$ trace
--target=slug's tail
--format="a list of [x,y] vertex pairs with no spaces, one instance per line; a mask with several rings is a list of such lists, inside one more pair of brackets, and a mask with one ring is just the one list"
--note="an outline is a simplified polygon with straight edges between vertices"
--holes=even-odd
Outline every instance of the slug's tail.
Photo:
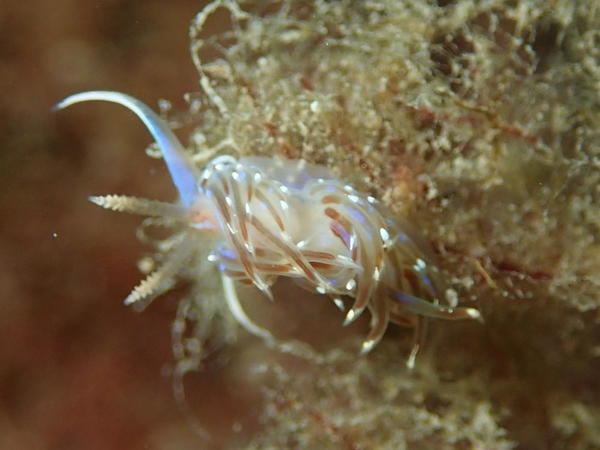
[[159,147],[163,156],[172,179],[179,193],[182,202],[185,207],[190,207],[197,197],[197,188],[198,172],[194,165],[187,156],[182,146],[165,121],[144,103],[128,95],[113,91],[88,91],[68,96],[53,107],[54,110],[60,110],[77,103],[88,101],[105,101],[120,104],[135,113],[144,124],[152,135]]

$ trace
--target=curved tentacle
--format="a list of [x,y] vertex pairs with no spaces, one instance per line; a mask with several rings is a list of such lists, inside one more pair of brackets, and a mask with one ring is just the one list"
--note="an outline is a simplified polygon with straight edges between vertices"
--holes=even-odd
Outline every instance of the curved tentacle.
[[188,157],[179,141],[165,121],[144,103],[126,94],[113,91],[86,91],[66,97],[53,108],[59,110],[80,102],[91,101],[105,101],[119,104],[131,110],[142,121],[154,138],[160,149],[172,179],[179,193],[182,202],[185,207],[190,207],[198,196],[197,184],[198,172],[194,165]]
[[271,333],[267,330],[254,323],[247,315],[242,306],[239,300],[234,282],[231,278],[221,273],[221,279],[223,287],[224,297],[228,305],[230,311],[238,323],[240,325],[248,332],[263,339],[269,343],[274,343],[275,339]]
[[400,302],[403,308],[407,311],[421,316],[451,320],[474,319],[482,322],[483,319],[478,309],[466,307],[461,307],[451,308],[429,302],[417,297],[398,291],[390,291],[390,297],[394,300]]
[[422,347],[424,343],[427,332],[428,325],[428,321],[425,317],[421,316],[416,316],[416,320],[413,333],[413,341],[411,351],[407,359],[406,363],[408,370],[414,370],[416,358]]
[[382,338],[387,328],[389,322],[390,312],[389,304],[384,292],[386,290],[379,288],[374,294],[371,302],[369,306],[371,313],[371,330],[362,345],[361,352],[363,354],[370,352]]

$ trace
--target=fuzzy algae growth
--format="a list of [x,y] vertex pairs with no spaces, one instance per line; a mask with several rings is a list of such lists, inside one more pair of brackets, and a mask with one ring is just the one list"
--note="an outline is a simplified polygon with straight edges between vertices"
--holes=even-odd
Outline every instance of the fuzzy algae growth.
[[[451,300],[480,307],[487,324],[434,324],[427,351],[412,373],[403,366],[403,356],[410,344],[402,328],[385,338],[372,356],[361,358],[350,345],[324,346],[319,357],[307,349],[301,366],[276,357],[255,360],[244,368],[262,374],[261,432],[250,438],[249,448],[581,448],[600,447],[600,328],[598,324],[600,251],[600,7],[595,2],[555,1],[319,1],[275,2],[213,1],[196,17],[191,26],[192,54],[200,76],[201,93],[188,94],[190,110],[185,119],[196,125],[188,144],[199,167],[217,154],[283,156],[325,165],[335,174],[382,201],[394,213],[419,229],[438,254],[443,274],[451,286]],[[174,330],[180,375],[200,366],[208,341],[212,347],[236,341],[236,325],[222,305],[220,287],[205,265],[192,263],[182,276],[193,281],[190,294],[182,301]],[[205,31],[212,20],[229,22],[228,30],[216,35]],[[340,323],[318,316],[320,334]],[[156,244],[160,251],[168,251],[174,237]]]
[[[420,360],[415,374],[402,368],[397,347],[407,340],[385,339],[375,354],[364,360],[337,349],[326,367],[312,367],[299,374],[281,366],[269,368],[271,384],[267,383],[266,431],[251,445],[255,448],[505,448],[591,448],[600,444],[600,381],[598,309],[600,302],[599,166],[600,146],[600,8],[594,1],[455,1],[444,2],[352,1],[269,2],[263,9],[251,3],[215,2],[197,16],[191,27],[193,53],[204,93],[190,100],[200,125],[190,140],[200,158],[218,152],[299,157],[327,166],[361,190],[383,200],[390,209],[419,228],[439,253],[444,272],[461,303],[474,301],[484,312],[487,325],[435,326],[428,356]],[[214,37],[201,31],[213,13],[228,16],[232,29]],[[317,372],[321,383],[314,387]]]

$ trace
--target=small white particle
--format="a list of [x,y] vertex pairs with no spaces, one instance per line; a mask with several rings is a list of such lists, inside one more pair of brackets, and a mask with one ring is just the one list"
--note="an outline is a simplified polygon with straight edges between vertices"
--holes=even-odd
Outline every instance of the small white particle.
[[388,232],[385,228],[380,228],[379,232],[380,234],[380,236],[383,242],[386,243],[389,241],[390,237],[389,233]]
[[239,181],[239,173],[235,171],[234,170],[231,174],[232,178],[236,181]]
[[287,194],[289,191],[289,189],[284,185],[280,185],[279,187],[282,192]]
[[315,100],[310,103],[310,110],[314,113],[318,113],[320,110],[320,105],[318,101]]
[[54,239],[58,237],[58,233],[54,232],[52,234],[51,232],[51,237]]
[[370,196],[368,196],[367,199],[368,202],[372,204],[376,203],[377,201],[374,197]]
[[370,352],[375,345],[377,341],[370,339],[371,340],[367,340],[362,343],[361,353],[364,354]]
[[380,278],[380,274],[381,274],[379,267],[376,267],[373,272],[373,278],[375,282],[378,282]]
[[483,321],[480,311],[474,308],[466,308],[467,315],[471,318],[476,320]]
[[356,247],[356,243],[357,239],[355,234],[353,234],[350,239],[349,246],[350,249],[354,249]]
[[158,101],[158,105],[161,112],[167,112],[172,109],[172,104],[169,100],[163,99],[159,99]]
[[232,197],[226,196],[225,199],[226,202],[229,207],[232,207],[233,203],[232,199],[230,198]]
[[254,180],[257,184],[258,183],[262,180],[262,176],[259,172],[255,172],[257,173],[254,173]]
[[306,241],[304,240],[300,241],[295,245],[299,248],[303,248],[306,244]]
[[353,202],[354,203],[358,203],[360,199],[359,197],[353,194],[351,194],[347,196],[349,200]]
[[346,326],[353,322],[354,320],[357,316],[357,311],[353,310],[355,309],[350,309],[347,313],[344,321],[343,326]]
[[349,193],[354,192],[354,191],[353,187],[349,185],[345,185],[344,188],[345,191]]
[[413,267],[414,270],[418,272],[421,271],[422,271],[426,268],[426,264],[422,259],[418,258],[417,258],[416,262]]
[[445,293],[446,299],[450,307],[454,307],[458,306],[458,296],[457,292],[453,289],[452,288],[448,288]]
[[354,289],[356,285],[356,283],[354,279],[350,279],[345,286],[348,291],[350,291]]
[[344,311],[344,304],[342,300],[340,298],[336,297],[332,299],[336,307],[342,311]]
[[140,259],[137,264],[138,268],[142,273],[147,274],[148,274],[154,270],[155,264],[154,260],[150,257],[143,257],[145,258]]
[[207,256],[207,260],[210,262],[214,262],[218,261],[218,258],[216,254],[212,253],[211,253]]
[[326,292],[326,288],[324,286],[320,285],[316,287],[316,291],[320,294],[325,294]]
[[185,331],[186,327],[186,323],[183,321],[174,321],[172,325],[172,330],[177,333],[181,333]]
[[280,200],[280,205],[283,210],[286,211],[289,209],[288,203],[286,201],[282,200]]

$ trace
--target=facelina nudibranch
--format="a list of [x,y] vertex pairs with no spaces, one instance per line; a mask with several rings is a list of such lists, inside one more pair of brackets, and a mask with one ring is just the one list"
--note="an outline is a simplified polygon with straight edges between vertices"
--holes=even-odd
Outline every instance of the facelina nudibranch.
[[408,364],[412,366],[420,342],[419,335],[426,318],[482,320],[476,308],[443,306],[444,284],[431,254],[419,238],[402,226],[400,220],[393,218],[375,198],[361,193],[332,176],[326,168],[300,160],[286,160],[277,158],[217,156],[201,171],[197,168],[167,124],[145,104],[123,93],[107,91],[89,91],[67,97],[55,107],[61,109],[80,102],[100,100],[121,104],[135,113],[147,127],[158,145],[180,197],[179,203],[173,204],[115,195],[91,197],[91,201],[105,208],[173,219],[182,223],[187,231],[161,267],[136,287],[126,300],[127,304],[135,303],[155,293],[166,279],[176,274],[191,255],[200,233],[210,237],[213,244],[208,260],[217,265],[223,279],[224,298],[237,321],[249,331],[264,338],[272,338],[269,332],[253,323],[244,312],[238,300],[234,282],[254,285],[271,299],[271,287],[278,277],[290,277],[309,290],[330,297],[340,309],[344,309],[343,298],[353,298],[353,304],[346,313],[344,324],[351,324],[366,308],[371,312],[370,331],[362,344],[362,353],[369,352],[382,338],[389,322],[414,325],[416,339]]

